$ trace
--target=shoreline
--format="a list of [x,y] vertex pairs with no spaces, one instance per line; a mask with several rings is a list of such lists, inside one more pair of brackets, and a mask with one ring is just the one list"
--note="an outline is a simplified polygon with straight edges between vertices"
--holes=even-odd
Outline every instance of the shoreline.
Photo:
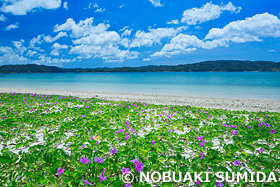
[[168,95],[152,94],[130,93],[119,93],[103,92],[81,91],[60,90],[40,89],[13,88],[10,87],[0,87],[0,92],[9,92],[32,93],[44,94],[61,95],[69,95],[87,98],[94,97],[104,98],[109,100],[120,101],[139,101],[153,104],[172,105],[186,105],[199,107],[210,108],[223,109],[236,110],[256,111],[280,112],[280,100],[260,99],[229,98],[215,97],[188,96]]

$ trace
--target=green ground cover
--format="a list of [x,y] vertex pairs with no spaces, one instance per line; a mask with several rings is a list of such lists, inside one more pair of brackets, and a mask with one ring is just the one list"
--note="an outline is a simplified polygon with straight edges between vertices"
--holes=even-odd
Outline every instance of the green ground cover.
[[[152,186],[146,182],[139,182],[139,172],[165,171],[182,172],[232,172],[261,171],[267,174],[274,172],[278,181],[280,174],[280,124],[280,113],[264,112],[233,111],[220,109],[209,109],[197,107],[183,106],[156,105],[139,102],[130,102],[110,101],[100,98],[82,98],[70,96],[12,93],[0,93],[0,186],[122,186]],[[164,183],[160,182],[152,184],[158,186],[181,186],[185,185],[218,186],[280,186],[278,182],[265,182],[261,183],[241,181],[237,183],[225,182],[221,184],[215,182],[216,176],[211,174],[208,182]],[[124,184],[121,178],[124,171],[134,174],[135,178],[131,184]]]

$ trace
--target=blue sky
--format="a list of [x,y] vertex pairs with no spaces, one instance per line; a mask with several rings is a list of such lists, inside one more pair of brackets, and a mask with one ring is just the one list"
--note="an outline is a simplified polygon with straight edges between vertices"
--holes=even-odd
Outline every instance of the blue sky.
[[194,1],[180,0],[101,0],[97,1],[89,0],[47,0],[0,0],[0,65],[11,64],[35,64],[53,65],[63,67],[111,67],[157,65],[170,65],[191,63],[209,60],[231,59],[240,60],[268,60],[280,62],[280,0],[258,0],[206,1],[198,0]]

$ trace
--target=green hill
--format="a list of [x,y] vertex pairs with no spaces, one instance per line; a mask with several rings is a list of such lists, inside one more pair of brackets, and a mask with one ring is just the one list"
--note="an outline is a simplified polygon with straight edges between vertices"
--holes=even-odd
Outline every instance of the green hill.
[[81,72],[231,72],[254,71],[280,71],[280,62],[276,63],[277,62],[265,61],[246,61],[224,60],[218,60],[216,61],[208,61],[197,63],[191,64],[177,65],[171,66],[167,65],[153,66],[131,67],[111,68],[88,68],[84,69],[78,68],[71,69],[61,68],[53,66],[49,66],[32,64],[22,65],[6,65],[0,66],[0,73],[65,73],[70,72],[74,73]]

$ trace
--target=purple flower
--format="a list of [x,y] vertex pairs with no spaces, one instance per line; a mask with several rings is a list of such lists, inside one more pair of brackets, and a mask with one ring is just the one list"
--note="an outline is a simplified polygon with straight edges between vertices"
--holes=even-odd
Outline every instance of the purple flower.
[[113,154],[117,153],[117,149],[115,147],[112,149],[110,149],[110,153]]
[[135,164],[136,161],[139,161],[139,158],[136,158],[136,159],[129,161],[132,162]]
[[262,153],[264,152],[264,149],[262,148],[261,147],[259,151]]
[[100,172],[98,177],[100,178],[100,182],[104,181],[102,180],[107,180],[107,177],[103,175],[106,175],[105,171],[107,170],[105,168],[101,174]]
[[205,137],[203,136],[198,136],[196,139],[196,140],[200,141]]
[[223,183],[217,182],[215,178],[216,186],[222,187],[223,185]]
[[201,143],[199,145],[202,149],[204,145],[204,143]]
[[96,141],[96,145],[100,144],[99,143],[99,141]]
[[132,171],[128,168],[124,168],[120,171],[122,171],[122,174],[128,174]]
[[266,125],[269,129],[271,126],[271,125],[267,123]]
[[86,148],[85,147],[85,145],[82,145],[82,149]]
[[131,130],[133,133],[137,131],[135,129],[131,129]]
[[125,136],[126,142],[130,137],[128,133],[127,132],[126,134],[126,138]]
[[132,187],[131,183],[127,183],[123,185],[125,186],[123,187]]
[[67,146],[67,148],[70,148],[71,143],[70,142]]
[[139,161],[139,158],[136,158],[136,159],[129,161],[132,162],[133,162],[135,166],[135,169],[137,172],[141,172],[144,168],[143,163]]
[[236,166],[237,166],[241,164],[241,162],[237,160],[236,160],[232,163]]
[[95,162],[99,163],[103,163],[104,161],[104,159],[99,157],[95,157],[94,160]]
[[85,118],[85,115],[82,115],[82,118]]
[[172,133],[172,130],[168,130],[169,133]]
[[155,144],[155,141],[153,140],[151,140],[151,145]]
[[138,163],[137,161],[135,165],[135,169],[137,172],[141,172],[144,168],[143,163],[142,164],[139,160]]
[[81,157],[80,160],[81,163],[86,164],[92,162],[87,158]]
[[273,134],[275,134],[277,132],[273,129],[271,129],[270,133]]
[[6,117],[4,116],[2,117],[3,121]]
[[86,184],[92,185],[91,182],[90,184],[88,180],[84,180],[84,177],[82,177],[82,179],[84,182],[84,186],[88,185]]
[[123,129],[119,129],[119,130],[114,133],[116,134],[121,133],[125,131]]
[[248,130],[250,130],[251,126],[247,126]]
[[95,138],[91,137],[90,140],[93,140]]
[[198,182],[195,184],[201,186],[201,183],[199,179]]
[[57,173],[58,171],[58,176],[60,176],[63,172],[64,174],[65,169],[59,168],[58,167]]
[[237,135],[238,134],[238,130],[234,131],[230,131],[232,132],[229,134],[233,135]]
[[201,159],[203,159],[204,153],[200,153]]

